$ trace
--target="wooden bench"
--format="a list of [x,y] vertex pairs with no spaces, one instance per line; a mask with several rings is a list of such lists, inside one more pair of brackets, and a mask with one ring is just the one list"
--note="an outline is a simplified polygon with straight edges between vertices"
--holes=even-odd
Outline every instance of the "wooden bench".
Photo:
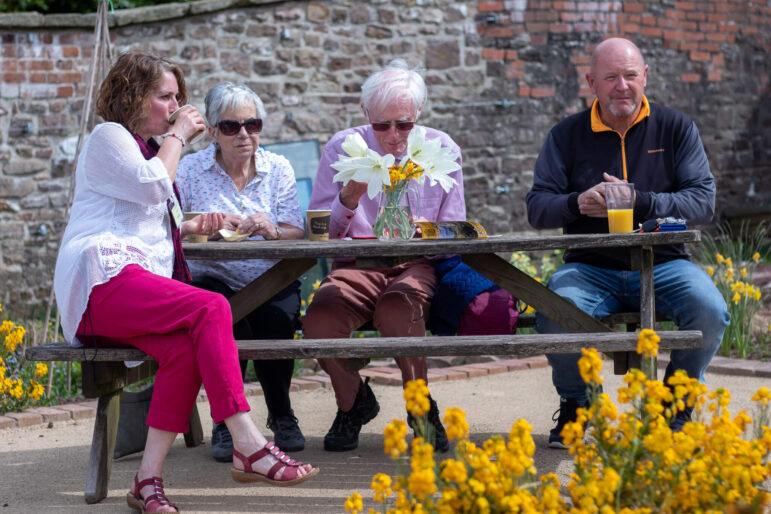
[[[348,339],[252,340],[238,342],[239,359],[383,358],[398,356],[456,356],[495,355],[511,357],[523,357],[552,353],[566,353],[579,352],[581,348],[592,347],[604,352],[635,352],[637,343],[637,334],[630,332],[586,332],[580,333],[484,336],[424,337],[416,344],[415,338],[399,337],[359,338],[353,343]],[[85,490],[86,503],[97,503],[107,496],[120,410],[120,400],[123,387],[153,375],[157,367],[156,361],[136,348],[74,348],[62,343],[55,343],[28,348],[25,352],[25,358],[33,361],[81,361],[83,393],[87,398],[98,398],[98,402]],[[701,347],[702,336],[700,331],[660,331],[661,349],[684,349]],[[190,432],[184,436],[187,446],[198,445],[204,440],[197,409],[193,409],[190,420]],[[126,368],[123,361],[143,361],[139,367]]]

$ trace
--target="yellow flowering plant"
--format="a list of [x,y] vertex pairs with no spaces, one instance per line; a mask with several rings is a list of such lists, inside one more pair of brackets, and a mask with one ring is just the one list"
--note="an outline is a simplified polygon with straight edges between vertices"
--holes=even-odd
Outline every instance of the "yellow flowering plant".
[[46,364],[26,361],[23,357],[23,341],[26,331],[24,327],[9,320],[3,320],[0,324],[0,374],[0,414],[12,411],[17,411],[41,399],[44,393],[44,388],[39,381],[49,372]]
[[[759,288],[753,285],[753,273],[757,266],[769,257],[768,226],[762,223],[753,229],[747,224],[742,224],[736,233],[728,226],[719,227],[717,235],[704,234],[700,257],[706,271],[720,291],[724,298],[731,316],[731,323],[726,329],[721,345],[721,353],[726,356],[734,349],[741,358],[745,358],[755,342],[755,337],[751,331],[752,319],[762,305],[762,294]],[[759,333],[758,345],[762,347],[763,341],[768,337],[771,329]]]
[[[618,404],[627,407],[623,413],[602,390],[602,360],[595,349],[583,350],[578,369],[588,388],[590,408],[579,408],[576,422],[566,424],[562,434],[575,463],[567,487],[569,498],[561,497],[559,479],[552,473],[538,477],[533,458],[535,447],[530,426],[524,419],[514,422],[507,438],[494,436],[478,446],[468,440],[468,426],[463,411],[456,407],[447,409],[444,419],[449,439],[458,440],[453,457],[436,464],[431,447],[419,436],[412,441],[411,455],[405,455],[406,423],[397,419],[385,429],[385,452],[398,461],[397,473],[393,478],[381,472],[372,478],[373,501],[381,505],[380,512],[391,514],[412,513],[500,512],[585,513],[653,513],[728,512],[762,513],[771,503],[771,495],[761,487],[771,476],[771,391],[763,386],[751,397],[757,407],[754,421],[743,411],[733,415],[729,412],[730,394],[724,389],[708,392],[706,386],[678,371],[667,384],[649,379],[639,370],[631,370],[624,378],[624,386],[618,390]],[[646,359],[657,355],[659,338],[650,329],[638,335],[638,350]],[[409,383],[404,396],[413,415],[425,410],[421,400],[425,385]],[[672,432],[668,422],[685,406],[694,408],[695,421],[687,422],[679,432]],[[345,503],[346,512],[363,513],[363,499],[355,492]]]

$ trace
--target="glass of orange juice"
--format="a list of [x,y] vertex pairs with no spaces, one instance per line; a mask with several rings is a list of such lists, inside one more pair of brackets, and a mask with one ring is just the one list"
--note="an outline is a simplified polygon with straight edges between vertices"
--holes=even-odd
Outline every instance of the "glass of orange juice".
[[628,233],[633,231],[634,184],[622,182],[611,182],[605,184],[605,198],[607,209],[609,229],[609,233]]

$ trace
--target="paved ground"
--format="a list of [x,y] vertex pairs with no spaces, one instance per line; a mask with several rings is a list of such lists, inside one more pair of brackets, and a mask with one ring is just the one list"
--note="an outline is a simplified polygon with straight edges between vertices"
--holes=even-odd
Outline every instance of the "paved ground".
[[[308,441],[306,451],[296,453],[297,458],[319,465],[322,471],[316,479],[295,488],[278,488],[239,485],[231,480],[227,466],[210,459],[210,422],[207,402],[197,403],[206,434],[205,445],[187,449],[179,436],[167,461],[164,475],[167,495],[185,512],[342,512],[346,496],[355,490],[368,499],[370,478],[378,471],[394,473],[394,466],[382,453],[382,430],[391,419],[406,416],[399,387],[376,383],[373,388],[381,404],[381,414],[364,428],[359,448],[352,452],[331,454],[322,450],[322,438],[334,418],[335,406],[331,390],[322,388],[292,393],[294,408]],[[87,419],[53,422],[50,429],[40,423],[27,427],[8,428],[0,432],[0,514],[22,512],[128,512],[124,497],[139,463],[139,454],[118,460],[113,465],[109,497],[98,505],[86,505],[83,500],[83,490],[94,419]],[[550,369],[545,366],[460,380],[447,380],[431,384],[432,393],[441,408],[456,405],[465,410],[471,427],[471,439],[479,443],[493,434],[506,434],[515,420],[524,417],[531,423],[537,447],[536,463],[539,473],[557,472],[564,486],[572,466],[568,452],[546,448],[547,433],[553,425],[550,417],[558,405],[558,399],[550,384]],[[732,411],[750,407],[750,397],[759,386],[769,386],[769,376],[734,376],[710,374],[707,379],[710,388],[727,387],[733,396]],[[251,396],[252,414],[261,426],[266,417],[264,402],[260,396]],[[612,376],[606,360],[606,390],[613,394],[620,384],[620,377]]]

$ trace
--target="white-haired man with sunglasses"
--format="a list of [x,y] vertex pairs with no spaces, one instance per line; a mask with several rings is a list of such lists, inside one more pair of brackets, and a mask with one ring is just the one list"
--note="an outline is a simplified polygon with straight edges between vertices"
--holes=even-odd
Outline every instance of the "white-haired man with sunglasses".
[[[382,155],[391,153],[398,162],[406,153],[408,135],[417,123],[427,98],[426,86],[420,74],[408,68],[404,60],[396,60],[368,78],[362,86],[361,105],[367,124],[338,132],[330,139],[323,152],[310,202],[310,209],[331,209],[330,238],[374,237],[373,229],[380,196],[371,199],[365,194],[368,184],[352,181],[344,186],[332,180],[336,172],[331,166],[344,152],[341,147],[347,135],[359,133],[371,149]],[[304,334],[311,338],[348,338],[352,332],[370,320],[383,336],[424,336],[426,331],[425,325],[437,280],[433,265],[427,258],[407,262],[383,262],[374,268],[359,268],[352,260],[337,260],[317,291],[302,321]],[[361,380],[359,372],[348,368],[346,359],[319,359],[320,365],[330,375],[338,406],[338,414],[324,440],[324,448],[329,451],[347,451],[357,448],[361,427],[377,415],[379,406],[370,386]],[[451,175],[457,183],[447,194],[438,184],[430,186],[428,180],[421,186],[419,212],[421,217],[431,221],[466,220],[462,173],[460,169]],[[427,378],[426,358],[396,358],[404,382]],[[435,400],[430,399],[429,421],[433,427],[435,448],[445,452],[449,446]],[[427,139],[440,138],[443,145],[458,155],[457,163],[461,164],[460,150],[448,135],[440,131],[425,127]]]

